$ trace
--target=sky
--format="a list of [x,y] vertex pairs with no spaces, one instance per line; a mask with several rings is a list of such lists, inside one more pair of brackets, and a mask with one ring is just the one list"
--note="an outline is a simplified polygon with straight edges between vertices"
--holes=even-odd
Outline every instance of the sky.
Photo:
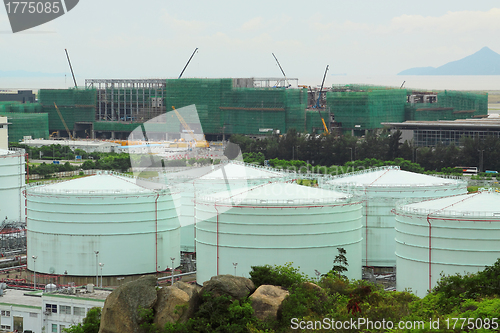
[[[24,70],[34,72],[70,74],[64,49],[68,50],[80,86],[85,78],[177,78],[194,50],[199,48],[182,77],[281,77],[281,72],[271,53],[275,53],[288,78],[299,78],[299,84],[320,84],[327,64],[329,68],[326,84],[330,83],[337,74],[360,75],[393,75],[408,68],[430,66],[437,67],[451,61],[457,60],[476,52],[485,46],[500,54],[500,3],[496,0],[440,0],[436,1],[422,0],[416,2],[396,0],[306,1],[257,0],[249,1],[204,0],[178,1],[152,0],[137,1],[123,0],[80,0],[75,8],[57,19],[24,32],[12,34],[5,8],[0,10],[0,71]],[[65,83],[72,84],[67,77]]]

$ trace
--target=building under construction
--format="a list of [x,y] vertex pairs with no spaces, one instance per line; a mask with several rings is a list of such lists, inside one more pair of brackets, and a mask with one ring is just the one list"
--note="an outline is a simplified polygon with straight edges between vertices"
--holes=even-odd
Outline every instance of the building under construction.
[[[209,140],[216,140],[232,134],[263,135],[286,132],[289,128],[294,128],[301,132],[311,132],[313,127],[318,127],[319,115],[317,119],[306,113],[308,91],[304,89],[286,89],[279,84],[281,79],[266,78],[262,79],[175,79],[127,80],[86,80],[86,89],[50,90],[46,89],[40,90],[39,97],[43,110],[49,114],[49,132],[56,132],[62,136],[109,138],[119,138],[124,139],[140,124],[172,110],[172,106],[179,108],[195,104],[203,132]],[[61,112],[59,117],[55,104]]]
[[368,131],[384,127],[380,123],[392,123],[403,122],[407,120],[449,120],[486,117],[488,113],[488,93],[471,93],[456,91],[435,92],[431,91],[418,91],[389,87],[365,85],[343,85],[334,87],[326,95],[327,105],[333,112],[336,124],[345,132],[350,131],[356,135],[363,135]]
[[[483,117],[487,115],[487,94],[451,91],[433,92],[367,85],[336,85],[320,90],[298,85],[298,79],[268,78],[242,78],[184,79],[138,79],[134,80],[100,79],[86,79],[85,89],[41,89],[38,94],[38,103],[0,102],[0,115],[8,116],[11,132],[9,142],[22,140],[24,135],[35,138],[64,137],[109,139],[126,139],[132,131],[146,122],[172,110],[172,106],[179,108],[195,104],[198,116],[196,120],[185,119],[191,128],[201,130],[208,140],[221,140],[233,134],[261,136],[283,133],[293,128],[299,132],[320,133],[326,131],[323,119],[329,131],[335,128],[340,132],[360,135],[383,127],[382,123],[393,123],[408,120],[448,120]],[[166,126],[182,131],[182,125],[174,116],[167,124],[158,123],[154,126],[160,140]]]

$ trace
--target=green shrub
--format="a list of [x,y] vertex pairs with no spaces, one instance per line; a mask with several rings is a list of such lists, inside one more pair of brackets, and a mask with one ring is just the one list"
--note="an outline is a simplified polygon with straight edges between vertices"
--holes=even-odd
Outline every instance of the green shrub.
[[297,285],[307,280],[307,276],[303,273],[300,272],[298,268],[294,268],[291,263],[287,263],[282,266],[278,265],[270,266],[272,265],[256,266],[251,266],[252,271],[250,271],[250,278],[254,284],[257,289],[261,285],[270,285],[281,286],[287,289],[291,288],[292,286]]

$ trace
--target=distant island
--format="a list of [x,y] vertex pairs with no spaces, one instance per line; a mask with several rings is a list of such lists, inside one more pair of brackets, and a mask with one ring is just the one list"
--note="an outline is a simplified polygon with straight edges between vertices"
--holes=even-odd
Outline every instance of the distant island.
[[483,47],[482,49],[475,53],[459,60],[453,61],[436,68],[434,67],[417,67],[408,69],[400,72],[398,75],[500,75],[500,55],[487,47]]

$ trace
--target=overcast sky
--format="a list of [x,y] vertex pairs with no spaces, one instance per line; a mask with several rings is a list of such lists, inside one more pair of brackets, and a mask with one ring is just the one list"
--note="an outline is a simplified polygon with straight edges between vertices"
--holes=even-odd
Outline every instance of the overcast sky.
[[0,9],[0,71],[21,70],[54,73],[69,73],[64,48],[68,49],[76,74],[82,78],[177,78],[195,47],[200,48],[183,77],[279,77],[281,73],[271,53],[276,55],[288,77],[295,77],[305,84],[320,82],[326,65],[330,66],[329,74],[370,75],[393,75],[407,68],[429,66],[436,67],[471,54],[486,46],[500,54],[500,2],[491,0],[424,0],[416,1],[386,0],[318,1],[272,0],[234,1],[201,0],[181,1],[147,0],[142,1],[80,0],[79,4],[67,14],[48,23],[21,33],[12,34],[5,9]]

